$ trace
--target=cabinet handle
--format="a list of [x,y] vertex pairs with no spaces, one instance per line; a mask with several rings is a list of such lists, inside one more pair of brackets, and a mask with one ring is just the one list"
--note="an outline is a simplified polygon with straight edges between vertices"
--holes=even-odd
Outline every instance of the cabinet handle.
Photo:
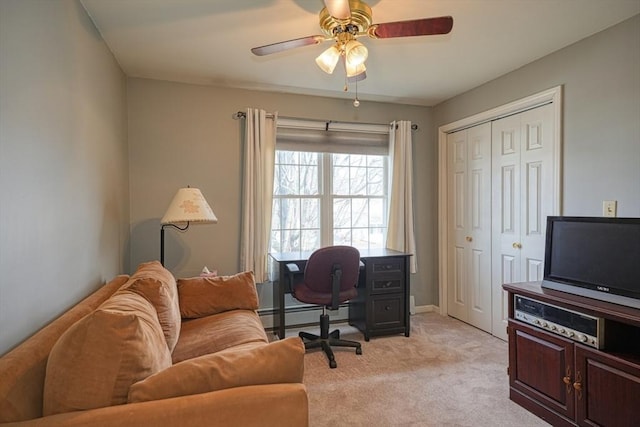
[[517,242],[514,242],[512,246],[515,249],[520,249],[522,248],[522,244]]
[[571,367],[567,365],[566,371],[566,375],[567,376],[563,377],[563,381],[566,387],[566,392],[569,396],[571,393],[571,389],[572,391],[571,384]]
[[581,380],[582,382],[580,371],[576,371],[576,380],[573,384],[573,387],[576,391],[576,396],[578,400],[581,400],[582,396],[582,387]]
[[474,239],[470,236],[466,236],[466,238],[465,238],[467,242],[472,242],[473,240]]
[[385,305],[385,310],[387,311],[391,310],[391,307],[387,305],[386,307]]

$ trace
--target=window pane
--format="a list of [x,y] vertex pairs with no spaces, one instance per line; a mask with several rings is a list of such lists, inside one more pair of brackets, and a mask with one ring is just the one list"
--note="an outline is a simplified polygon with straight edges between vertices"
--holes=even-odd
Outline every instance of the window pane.
[[367,185],[367,168],[361,167],[351,167],[350,186],[350,192],[347,194],[356,195],[366,195]]
[[280,199],[274,198],[273,201],[272,216],[272,220],[271,229],[274,230],[280,229],[280,223],[281,225],[280,218],[281,211],[280,206]]
[[318,158],[319,154],[317,153],[305,152],[301,152],[299,153],[300,159],[300,164],[305,165],[317,165],[318,163]]
[[332,193],[335,195],[348,195],[350,187],[349,167],[335,166],[333,168],[333,173],[332,177],[333,185]]
[[380,168],[384,167],[384,162],[385,156],[380,156],[371,155],[367,156],[367,166],[372,167],[380,167]]
[[316,249],[320,248],[320,229],[314,230],[301,230],[301,244],[300,251],[312,251]]
[[318,195],[318,170],[317,166],[300,166],[300,190],[299,194],[304,195]]
[[276,151],[276,163],[279,164],[298,164],[299,154],[298,152],[288,151]]
[[357,155],[353,154],[351,155],[350,156],[350,163],[348,163],[352,166],[359,167],[363,166],[362,167],[367,165],[367,156],[365,155]]
[[332,161],[333,164],[337,166],[348,166],[349,164],[350,155],[346,154],[333,154]]
[[368,171],[367,195],[373,195],[380,196],[384,195],[384,170],[381,168],[369,168]]
[[374,227],[382,227],[386,224],[384,220],[386,216],[384,206],[383,199],[373,199],[373,198],[369,200],[369,226]]
[[367,249],[369,245],[368,239],[369,237],[369,228],[353,228],[352,231],[352,245],[359,249]]
[[351,245],[351,229],[334,229],[333,238],[333,244],[336,245]]
[[320,229],[320,199],[316,198],[311,199],[301,199],[302,206],[301,213],[301,228],[306,229]]
[[385,236],[383,228],[370,228],[369,231],[369,247],[372,249],[385,248]]
[[299,166],[295,165],[280,165],[278,168],[279,172],[278,176],[279,190],[278,195],[294,195],[298,194],[299,186]]
[[339,198],[335,198],[333,205],[333,224],[334,228],[346,228],[351,227],[351,199]]
[[281,232],[279,231],[272,231],[271,234],[270,251],[273,252],[282,252],[281,247]]
[[368,199],[352,199],[352,227],[367,227],[368,225],[369,214],[368,209]]
[[283,239],[282,240],[282,247],[281,252],[289,252],[300,251],[300,230],[286,230],[282,232]]
[[299,210],[300,206],[300,198],[282,198],[281,201],[281,206],[282,228],[290,230],[300,228],[300,214]]

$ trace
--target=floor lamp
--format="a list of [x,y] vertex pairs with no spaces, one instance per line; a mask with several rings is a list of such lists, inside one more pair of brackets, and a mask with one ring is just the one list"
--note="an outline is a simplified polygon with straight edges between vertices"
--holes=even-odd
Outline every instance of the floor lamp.
[[164,267],[164,255],[165,227],[170,226],[182,231],[186,231],[189,227],[190,223],[217,223],[217,218],[199,189],[188,187],[186,188],[180,188],[174,197],[165,214],[161,220],[160,253],[160,262]]

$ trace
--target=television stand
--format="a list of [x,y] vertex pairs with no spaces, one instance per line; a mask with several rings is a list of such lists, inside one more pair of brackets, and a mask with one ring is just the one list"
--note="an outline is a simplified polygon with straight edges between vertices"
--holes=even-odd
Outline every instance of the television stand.
[[[508,312],[509,368],[510,399],[555,426],[587,425],[592,426],[632,426],[640,419],[640,310],[548,289],[541,288],[540,281],[502,285],[507,292],[509,304]],[[521,296],[586,315],[604,319],[601,349],[597,349],[516,319],[514,296]]]

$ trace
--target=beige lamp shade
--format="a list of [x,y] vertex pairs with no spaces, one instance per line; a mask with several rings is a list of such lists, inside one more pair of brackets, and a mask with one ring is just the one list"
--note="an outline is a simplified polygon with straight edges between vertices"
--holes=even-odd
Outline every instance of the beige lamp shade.
[[168,208],[165,214],[161,220],[161,224],[187,223],[191,222],[202,223],[217,223],[217,218],[199,189],[189,187],[179,189]]

